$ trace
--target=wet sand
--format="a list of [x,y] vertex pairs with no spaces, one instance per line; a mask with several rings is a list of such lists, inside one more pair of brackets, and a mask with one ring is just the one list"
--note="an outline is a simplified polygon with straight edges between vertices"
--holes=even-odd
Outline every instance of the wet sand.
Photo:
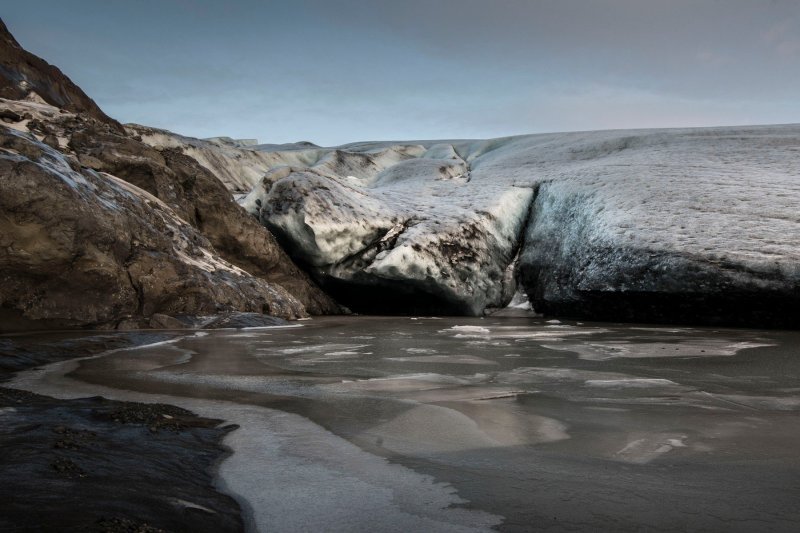
[[799,332],[637,326],[514,319],[331,317],[304,322],[302,327],[205,332],[168,344],[120,351],[106,356],[58,364],[22,374],[10,385],[60,397],[99,394],[110,398],[169,403],[243,426],[225,437],[234,454],[220,465],[218,484],[238,498],[250,529],[351,531],[606,530],[795,531],[800,524],[800,455],[795,451],[800,433]]

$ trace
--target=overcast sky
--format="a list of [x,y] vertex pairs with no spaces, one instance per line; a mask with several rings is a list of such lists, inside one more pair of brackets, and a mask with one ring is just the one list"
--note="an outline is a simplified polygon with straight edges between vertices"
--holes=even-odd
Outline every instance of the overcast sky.
[[136,122],[199,137],[222,135],[257,138],[262,142],[312,141],[326,146],[359,140],[498,137],[512,134],[593,129],[800,122],[800,0],[503,0],[285,1],[99,0],[51,1],[29,0],[6,3],[0,14],[22,46],[61,68],[112,116],[124,122]]

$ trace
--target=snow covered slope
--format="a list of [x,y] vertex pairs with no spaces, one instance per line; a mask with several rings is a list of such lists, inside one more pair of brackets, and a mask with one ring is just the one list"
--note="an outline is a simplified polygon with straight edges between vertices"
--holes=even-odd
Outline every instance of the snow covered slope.
[[637,320],[770,323],[799,311],[786,311],[800,301],[800,125],[777,126],[583,132],[521,136],[487,140],[364,142],[326,149],[304,143],[282,146],[264,145],[236,150],[235,160],[250,169],[238,188],[255,185],[241,203],[279,236],[295,258],[307,265],[328,290],[358,311],[483,313],[487,308],[505,306],[515,292],[515,272],[537,311],[586,317]]

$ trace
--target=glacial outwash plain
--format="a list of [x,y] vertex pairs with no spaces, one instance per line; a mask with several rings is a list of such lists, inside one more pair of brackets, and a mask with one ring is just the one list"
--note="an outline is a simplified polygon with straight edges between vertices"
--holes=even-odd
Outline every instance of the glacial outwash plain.
[[356,142],[328,148],[305,142],[273,145],[224,137],[202,139],[111,118],[59,69],[25,50],[0,20],[0,531],[209,532],[238,531],[444,532],[493,531],[797,531],[800,527],[800,209],[800,124],[727,127],[618,130],[521,135],[501,138]]

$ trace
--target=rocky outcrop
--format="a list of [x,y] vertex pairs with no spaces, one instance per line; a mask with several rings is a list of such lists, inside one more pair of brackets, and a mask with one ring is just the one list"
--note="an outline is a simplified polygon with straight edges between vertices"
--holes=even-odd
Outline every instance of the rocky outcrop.
[[[25,284],[36,279],[56,283],[58,270],[46,271],[46,253],[31,238],[24,242],[30,249],[20,249],[19,226],[26,217],[36,219],[50,216],[25,197],[34,192],[23,185],[32,180],[43,183],[50,179],[41,170],[55,168],[42,162],[44,152],[48,161],[59,158],[70,163],[72,171],[86,177],[91,191],[97,187],[92,180],[114,180],[132,185],[136,197],[145,194],[149,200],[134,205],[119,201],[120,208],[145,210],[155,204],[167,211],[155,220],[171,219],[160,227],[149,227],[150,232],[170,227],[166,240],[150,242],[148,251],[166,256],[175,251],[169,244],[175,223],[182,228],[178,233],[193,236],[188,240],[197,244],[219,274],[205,277],[210,284],[216,276],[242,278],[237,281],[216,280],[224,285],[204,294],[205,302],[172,306],[175,312],[184,308],[207,313],[216,290],[220,310],[261,311],[268,308],[285,317],[341,312],[341,308],[309,279],[282,250],[272,235],[233,200],[231,193],[217,177],[180,148],[154,148],[104,114],[93,101],[56,68],[22,49],[0,22],[0,118],[8,129],[3,135],[9,145],[3,176],[7,202],[15,202],[13,216],[7,215],[8,231],[3,237],[17,248],[0,270],[0,275],[12,277],[18,267],[13,256],[18,252],[26,255],[31,262],[30,275],[16,276],[13,286],[0,293],[0,305],[12,315],[18,311],[35,322],[69,325],[111,324],[126,316],[147,317],[156,312],[166,313],[171,306],[141,303],[132,310],[128,304],[129,288],[111,289],[118,286],[117,279],[88,288],[96,301],[86,308],[96,308],[79,316],[68,310],[67,295],[84,281],[76,270],[74,283],[63,283],[60,290],[50,289],[38,291],[39,306],[52,309],[38,314],[31,305],[13,295],[23,293]],[[19,181],[4,173],[17,155],[25,156],[30,164],[18,173],[25,178]],[[171,283],[166,267],[161,274],[168,277],[154,283],[153,291],[164,290],[165,298],[184,289],[168,287]],[[72,234],[49,219],[39,230],[42,239],[50,232]],[[103,220],[114,213],[92,211],[100,229],[112,223]],[[63,244],[64,252],[85,256],[79,244]],[[259,287],[251,297],[243,293],[243,280]],[[137,235],[140,224],[133,224],[120,236],[123,241],[130,235]],[[48,301],[58,293],[65,313],[59,320],[60,303]],[[125,275],[134,274],[138,267],[124,264]],[[84,193],[84,208],[94,202]],[[238,298],[228,293],[233,286],[240,293]],[[275,294],[264,300],[266,286]],[[91,242],[102,236],[84,235]],[[20,328],[28,322],[19,318]],[[221,141],[211,146],[228,146]],[[112,267],[115,277],[122,272]],[[102,239],[111,239],[110,234],[103,234]],[[100,301],[105,293],[107,302]]]
[[255,277],[218,257],[211,243],[164,202],[149,193],[115,176],[82,168],[79,163],[28,134],[2,127],[0,131],[0,330],[73,327],[143,327],[154,313],[204,315],[236,310],[264,313],[294,319],[306,315],[302,304],[280,286]]
[[23,49],[8,30],[3,21],[0,19],[0,97],[12,100],[21,100],[29,97],[40,98],[45,102],[58,108],[87,115],[109,125],[119,132],[123,131],[120,124],[106,115],[93,100],[56,67]]
[[183,219],[195,227],[207,238],[222,258],[253,275],[281,285],[302,302],[311,314],[328,314],[341,312],[339,306],[310,281],[307,275],[294,264],[277,243],[273,235],[234,201],[230,191],[208,170],[178,148],[155,149],[133,138],[118,134],[90,121],[84,121],[81,125],[61,134],[68,139],[68,148],[85,167],[115,175],[149,192],[166,203]]

